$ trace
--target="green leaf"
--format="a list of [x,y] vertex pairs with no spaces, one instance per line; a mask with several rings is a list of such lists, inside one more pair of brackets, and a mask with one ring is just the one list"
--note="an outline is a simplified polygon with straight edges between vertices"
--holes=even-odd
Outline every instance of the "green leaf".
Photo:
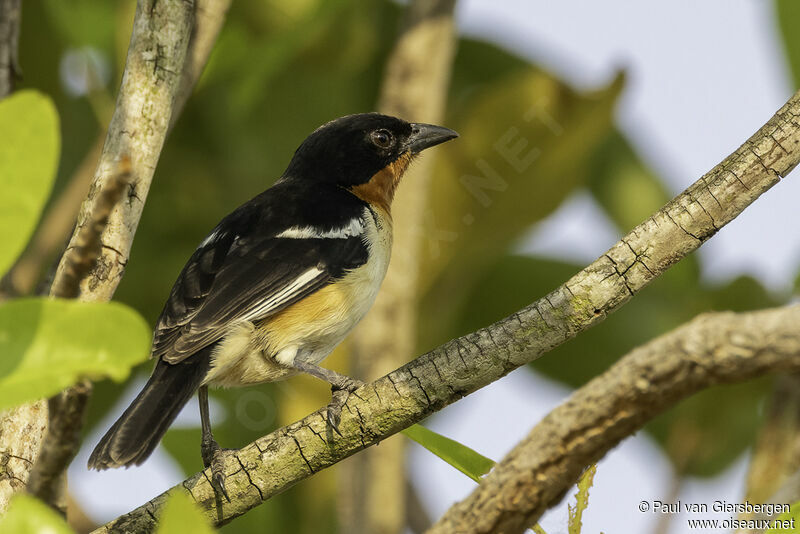
[[159,524],[156,534],[211,534],[215,531],[209,524],[201,511],[187,494],[181,491],[176,491],[170,495],[166,503],[159,519]]
[[127,378],[132,367],[146,359],[149,353],[150,331],[146,323],[136,311],[124,305],[112,302],[98,303],[40,298],[27,298],[7,302],[0,305],[0,387],[0,410],[54,394],[84,377],[95,379],[109,377],[119,382]]
[[800,87],[800,35],[797,31],[797,21],[800,20],[800,3],[795,0],[776,0],[776,10],[778,25],[781,31],[788,61],[793,77],[795,87]]
[[470,448],[458,442],[434,432],[420,425],[414,425],[402,431],[406,436],[418,443],[475,481],[479,483],[482,476],[488,473],[494,465],[495,462]]
[[50,194],[55,176],[60,148],[58,117],[55,107],[48,97],[35,91],[26,90],[0,101],[0,206],[0,276],[7,271],[25,247],[40,217],[43,208]]
[[74,534],[74,532],[60,515],[51,508],[36,498],[25,494],[18,494],[12,498],[7,510],[0,520],[0,531],[4,534]]
[[800,525],[800,501],[790,505],[789,511],[782,513],[772,520],[770,524],[772,528],[768,529],[765,534],[784,534],[788,532],[797,532],[798,525]]

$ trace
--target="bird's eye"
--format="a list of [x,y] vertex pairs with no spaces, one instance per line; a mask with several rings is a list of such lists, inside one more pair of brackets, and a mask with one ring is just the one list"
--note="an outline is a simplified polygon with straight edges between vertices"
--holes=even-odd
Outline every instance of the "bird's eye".
[[393,138],[392,134],[387,130],[383,129],[379,129],[374,131],[370,133],[370,139],[377,147],[382,148],[388,148],[392,144]]

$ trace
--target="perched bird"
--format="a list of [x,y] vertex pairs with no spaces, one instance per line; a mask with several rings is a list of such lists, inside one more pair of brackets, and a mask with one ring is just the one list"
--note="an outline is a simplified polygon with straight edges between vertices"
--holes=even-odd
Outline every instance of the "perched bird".
[[151,356],[158,361],[145,387],[94,449],[87,465],[97,470],[143,463],[147,459],[184,405],[198,390],[202,431],[201,451],[204,465],[212,468],[214,484],[226,497],[223,472],[224,453],[212,436],[208,410],[207,386],[243,386],[285,379],[302,371],[332,384],[333,397],[328,409],[328,422],[337,430],[342,405],[361,382],[318,365],[363,317],[373,303],[388,266],[392,242],[392,221],[390,208],[396,187],[413,158],[425,149],[457,137],[458,133],[440,126],[414,123],[375,113],[345,116],[319,127],[300,144],[283,175],[273,186],[236,209],[222,220],[200,244],[178,276],[155,328]]

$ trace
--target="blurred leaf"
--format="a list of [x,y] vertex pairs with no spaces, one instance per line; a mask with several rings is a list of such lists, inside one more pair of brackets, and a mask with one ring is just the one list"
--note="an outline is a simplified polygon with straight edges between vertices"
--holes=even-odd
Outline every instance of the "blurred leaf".
[[0,305],[0,360],[0,410],[5,408],[52,395],[84,377],[92,378],[109,377],[117,381],[123,381],[129,374],[131,367],[143,361],[149,354],[150,330],[138,313],[124,305],[117,303],[99,303],[49,299],[26,298],[6,302]]
[[778,25],[781,31],[788,63],[793,77],[795,88],[800,87],[800,35],[797,31],[797,23],[800,18],[800,3],[795,0],[776,0],[776,12]]
[[116,28],[113,23],[116,7],[116,2],[97,2],[93,0],[70,0],[66,2],[62,0],[46,0],[44,4],[47,15],[52,23],[71,46],[91,46],[111,52],[114,42],[114,33]]
[[0,102],[0,176],[2,180],[2,194],[0,198],[0,275],[7,271],[24,248],[37,224],[43,208],[48,199],[54,181],[59,152],[58,113],[48,97],[35,91],[20,91]]
[[[229,22],[230,29],[224,33],[216,46],[203,78],[203,84],[222,77],[232,93],[231,107],[227,110],[240,118],[252,109],[256,101],[263,97],[265,89],[276,76],[287,71],[289,66],[303,50],[320,37],[329,26],[335,25],[342,39],[338,44],[346,44],[347,28],[353,28],[355,24],[337,24],[341,10],[353,4],[345,0],[305,2],[300,11],[287,10],[280,4],[272,3],[262,9],[279,13],[280,16],[262,17],[269,27],[253,28],[251,20],[237,25],[236,20]],[[249,64],[247,69],[238,68],[243,59]],[[252,9],[247,5],[241,9]],[[328,61],[332,59],[329,52]]]
[[709,301],[708,308],[713,310],[743,312],[772,307],[786,303],[783,299],[771,295],[758,280],[748,275],[742,275],[728,281],[726,285],[702,288],[706,291],[701,290],[701,294],[705,294]]
[[12,498],[7,510],[0,520],[0,531],[4,534],[74,534],[73,530],[69,527],[64,518],[47,505],[39,500],[21,492]]
[[481,477],[489,472],[495,464],[495,462],[470,448],[458,442],[430,430],[420,425],[416,424],[402,431],[402,433],[469,477],[476,482],[480,483]]
[[[773,528],[768,529],[765,534],[784,534],[789,531],[789,527],[794,531],[800,523],[800,500],[790,505],[788,513],[787,511],[779,515],[772,520],[771,524]],[[778,528],[779,526],[784,528]]]
[[440,273],[442,278],[458,285],[481,265],[508,249],[513,240],[534,223],[554,211],[585,177],[584,161],[606,137],[612,126],[614,104],[622,88],[622,79],[618,78],[608,87],[594,94],[578,94],[548,74],[530,69],[500,79],[475,94],[465,106],[470,112],[454,116],[448,124],[462,134],[458,140],[441,147],[431,191],[432,215],[437,227],[453,234],[428,245],[428,281]]
[[547,73],[529,68],[522,71],[516,70],[465,94],[447,123],[462,135],[459,139],[440,148],[431,185],[430,208],[420,223],[419,234],[423,237],[423,268],[420,278],[420,290],[423,297],[420,337],[424,348],[445,340],[442,332],[451,328],[456,315],[463,305],[463,297],[492,262],[507,251],[535,223],[553,212],[578,187],[582,185],[590,171],[588,158],[607,137],[613,125],[613,108],[624,84],[621,75],[603,90],[593,93],[578,93]]
[[587,185],[597,201],[621,231],[627,232],[650,216],[672,198],[660,179],[641,160],[625,137],[615,129],[598,147],[592,158]]
[[182,491],[175,491],[168,498],[160,515],[156,534],[208,534],[216,532],[209,524],[205,517],[189,496]]

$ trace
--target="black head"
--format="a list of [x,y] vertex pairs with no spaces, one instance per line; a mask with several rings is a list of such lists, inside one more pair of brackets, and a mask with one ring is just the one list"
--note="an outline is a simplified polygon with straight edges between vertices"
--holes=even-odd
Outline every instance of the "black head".
[[367,183],[377,174],[399,160],[407,161],[424,149],[457,137],[457,133],[446,128],[425,124],[409,123],[401,119],[376,113],[366,113],[341,117],[325,124],[309,135],[297,149],[284,175],[289,178],[331,183],[348,188]]

